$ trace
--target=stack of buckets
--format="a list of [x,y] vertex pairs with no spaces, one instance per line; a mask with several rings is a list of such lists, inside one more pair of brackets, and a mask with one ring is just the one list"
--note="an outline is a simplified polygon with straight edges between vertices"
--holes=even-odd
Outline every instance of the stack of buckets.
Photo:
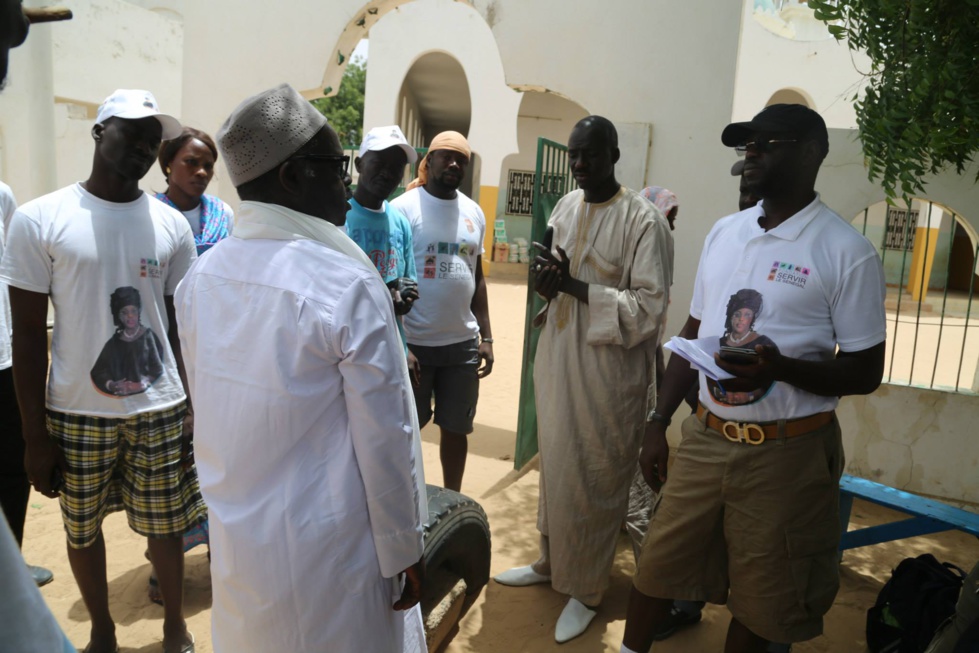
[[527,240],[523,238],[515,238],[512,245],[509,249],[509,255],[508,262],[513,263],[529,263],[529,248]]
[[515,238],[512,243],[508,242],[505,226],[505,220],[501,219],[496,219],[494,227],[494,242],[492,262],[501,262],[529,264],[530,260],[529,246],[528,241],[524,238]]
[[501,219],[495,220],[494,237],[494,247],[492,259],[493,262],[507,262],[509,257],[509,245],[507,241],[507,237],[505,227],[505,220]]

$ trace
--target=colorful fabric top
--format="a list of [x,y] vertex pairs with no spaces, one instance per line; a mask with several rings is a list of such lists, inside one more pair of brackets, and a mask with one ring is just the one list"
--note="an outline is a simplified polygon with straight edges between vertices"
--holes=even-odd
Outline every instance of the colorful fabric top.
[[[198,255],[200,255],[231,234],[233,226],[234,214],[230,207],[220,199],[204,193],[201,197],[200,227],[199,234],[195,231],[194,237]],[[154,197],[179,211],[180,209],[163,193],[156,193]]]

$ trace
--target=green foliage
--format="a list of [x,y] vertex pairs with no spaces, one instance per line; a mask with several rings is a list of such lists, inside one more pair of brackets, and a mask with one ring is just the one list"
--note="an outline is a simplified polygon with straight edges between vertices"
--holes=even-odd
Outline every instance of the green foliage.
[[979,150],[979,0],[808,0],[818,19],[828,22],[830,32],[839,40],[846,40],[850,50],[867,53],[871,61],[867,88],[861,97],[854,96],[858,125],[871,180],[879,180],[891,200],[899,194],[904,198],[923,192],[923,178],[953,166],[960,175]]
[[362,139],[362,129],[364,110],[364,100],[367,70],[365,61],[359,57],[351,60],[344,72],[338,93],[334,96],[312,100],[312,104],[327,118],[331,126],[337,133],[343,146],[346,147],[350,145],[359,146]]

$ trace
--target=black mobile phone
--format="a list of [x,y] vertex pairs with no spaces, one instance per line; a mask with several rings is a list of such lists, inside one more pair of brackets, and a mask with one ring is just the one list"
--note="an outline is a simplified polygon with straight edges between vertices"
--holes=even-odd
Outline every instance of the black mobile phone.
[[737,364],[752,364],[758,361],[758,353],[752,348],[746,348],[727,346],[720,346],[720,358],[726,362]]
[[541,244],[549,251],[552,249],[553,241],[553,237],[554,231],[553,226],[548,226],[546,230]]
[[51,491],[60,493],[63,490],[65,483],[62,471],[59,467],[55,467],[52,471],[51,478]]

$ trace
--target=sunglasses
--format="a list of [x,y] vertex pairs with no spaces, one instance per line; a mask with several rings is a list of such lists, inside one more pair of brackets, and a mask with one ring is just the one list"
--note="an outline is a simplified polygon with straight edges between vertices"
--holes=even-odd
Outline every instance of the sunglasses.
[[797,143],[799,139],[759,139],[761,140],[751,141],[735,146],[734,148],[738,156],[744,156],[750,150],[758,154],[763,154],[773,151],[779,144]]
[[340,164],[339,168],[337,172],[342,177],[346,172],[348,168],[350,160],[350,156],[346,155],[333,155],[308,153],[306,154],[298,154],[289,158],[296,159],[304,159],[312,161],[336,163]]

